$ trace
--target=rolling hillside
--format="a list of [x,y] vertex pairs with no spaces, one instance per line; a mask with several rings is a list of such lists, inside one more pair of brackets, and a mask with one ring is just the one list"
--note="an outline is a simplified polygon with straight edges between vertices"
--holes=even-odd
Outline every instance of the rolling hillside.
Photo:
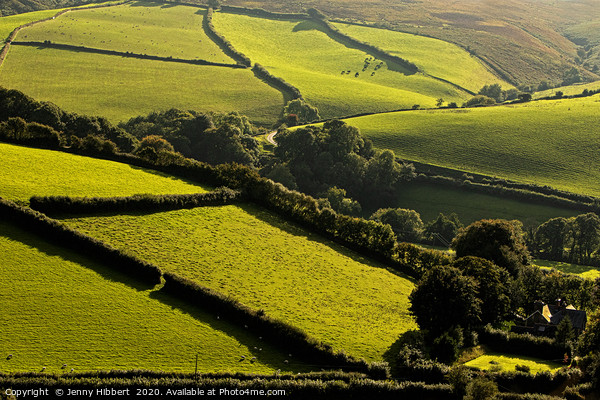
[[526,182],[548,185],[564,190],[598,196],[600,189],[590,183],[600,179],[598,155],[600,144],[596,128],[600,120],[600,99],[597,95],[588,98],[531,102],[515,105],[479,108],[415,111],[373,115],[345,120],[351,125],[358,127],[364,135],[372,140],[376,147],[393,149],[398,157],[407,159]]
[[31,196],[59,195],[80,196],[122,196],[145,193],[160,194],[173,194],[205,192],[207,188],[155,171],[147,170],[126,164],[69,154],[62,152],[29,148],[0,143],[0,158],[2,162],[0,173],[0,197],[15,200],[27,201]]
[[[0,85],[13,89],[18,89],[40,100],[53,102],[68,111],[91,115],[101,115],[116,123],[142,114],[174,108],[221,112],[237,111],[248,116],[253,122],[270,126],[279,116],[283,103],[282,94],[256,78],[250,70],[123,57],[116,55],[94,54],[80,50],[72,50],[12,45],[0,71]],[[21,41],[40,41],[49,40],[64,44],[97,46],[105,50],[138,52],[154,55],[195,58],[206,58],[210,61],[226,61],[233,64],[203,32],[201,23],[203,16],[196,7],[147,7],[148,3],[134,3],[138,6],[120,6],[100,9],[74,11],[52,20],[22,30],[16,38]],[[173,48],[178,48],[177,54],[173,53]],[[120,35],[129,37],[117,39]]]
[[0,85],[13,89],[17,89],[39,100],[53,102],[68,111],[91,115],[101,115],[116,123],[140,115],[174,108],[221,112],[237,111],[248,116],[253,122],[271,125],[277,118],[283,105],[283,97],[281,93],[256,79],[250,70],[207,66],[201,66],[76,52],[56,49],[12,46],[0,72]]
[[370,360],[381,360],[384,354],[403,332],[416,328],[416,324],[408,312],[408,297],[414,285],[410,279],[387,271],[383,266],[294,225],[261,209],[248,205],[239,206],[205,207],[144,215],[122,215],[65,219],[67,224],[81,231],[156,264],[166,271],[170,271],[194,280],[257,309],[262,309],[269,315],[303,329],[310,335],[338,349],[344,349],[348,354]]
[[[200,372],[237,371],[241,372],[270,373],[278,369],[304,372],[307,368],[301,364],[284,364],[286,357],[241,327],[217,320],[215,315],[192,308],[183,303],[82,256],[47,243],[5,222],[0,222],[0,279],[3,283],[0,288],[3,322],[0,327],[1,372],[40,372],[44,366],[47,373],[67,373],[73,368],[76,372],[118,369],[150,369],[168,371],[194,372],[196,355]],[[256,363],[248,361],[252,355],[257,357]],[[246,355],[247,361],[240,361],[240,355]],[[5,359],[7,354],[13,355],[10,360]]]
[[427,74],[446,80],[476,93],[485,85],[499,83],[505,90],[512,86],[496,76],[479,61],[463,49],[450,43],[431,38],[381,29],[375,29],[363,26],[338,23],[334,25],[343,32],[357,39],[379,47],[389,53],[411,61]]
[[579,68],[583,76],[592,79],[599,79],[597,75],[580,67],[575,60],[579,46],[565,37],[569,27],[586,23],[598,15],[598,3],[594,0],[555,1],[551,0],[507,0],[500,2],[469,0],[450,3],[442,0],[410,1],[380,0],[313,0],[309,2],[268,0],[263,0],[259,3],[253,0],[228,0],[226,5],[253,7],[259,6],[271,11],[298,12],[304,8],[315,7],[332,18],[368,23],[387,28],[433,37],[457,44],[483,60],[513,84],[536,84],[544,80],[556,83],[562,82],[564,71],[574,67]]
[[224,54],[217,45],[207,36],[202,28],[202,22],[206,11],[198,8],[182,6],[162,7],[157,3],[147,3],[149,6],[142,6],[138,3],[131,3],[126,5],[70,12],[54,20],[30,27],[19,36],[19,40],[38,41],[50,40],[55,43],[68,44],[110,50],[188,59],[201,59],[214,62],[235,64],[235,62]]
[[307,101],[318,108],[322,117],[327,118],[364,112],[374,112],[409,108],[416,104],[426,107],[434,106],[439,97],[454,101],[461,101],[470,96],[452,86],[420,74],[407,75],[388,69],[388,64],[372,59],[367,67],[366,61],[371,56],[360,50],[354,49],[337,42],[320,30],[320,26],[311,21],[292,21],[274,20],[220,12],[215,14],[214,25],[234,46],[253,61],[262,65],[273,75],[280,77],[298,88]]

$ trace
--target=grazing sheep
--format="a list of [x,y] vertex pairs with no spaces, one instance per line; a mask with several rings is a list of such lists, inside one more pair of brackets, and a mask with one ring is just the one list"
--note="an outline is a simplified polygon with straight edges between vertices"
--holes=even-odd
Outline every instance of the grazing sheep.
[[74,368],[71,368],[70,372],[74,372]]
[[12,359],[13,355],[14,354],[9,354],[6,359],[8,360]]
[[289,364],[289,361],[288,360],[284,360],[285,365],[286,364]]
[[257,357],[252,357],[250,361],[252,362],[250,363],[254,363],[257,359]]
[[46,369],[46,367],[43,367],[41,370],[41,372],[44,372]]
[[239,361],[244,361],[246,357],[242,355]]
[[67,364],[63,364],[61,368],[61,369],[65,369],[67,366]]

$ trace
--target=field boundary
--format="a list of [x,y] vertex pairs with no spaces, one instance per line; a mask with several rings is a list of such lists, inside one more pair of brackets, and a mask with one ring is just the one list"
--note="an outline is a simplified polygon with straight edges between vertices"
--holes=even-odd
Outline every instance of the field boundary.
[[222,35],[216,30],[212,22],[213,14],[214,11],[212,7],[209,7],[203,19],[202,26],[206,34],[225,54],[233,59],[238,63],[247,68],[251,66],[252,64],[251,60],[246,55],[235,49],[233,45]]
[[154,212],[212,206],[223,206],[233,204],[243,200],[242,192],[222,187],[213,191],[204,193],[172,195],[137,195],[122,197],[91,197],[49,196],[40,197],[34,195],[30,200],[30,207],[34,210],[47,214],[63,213],[71,215],[76,214],[84,214],[136,212]]
[[68,51],[81,52],[96,54],[133,58],[165,62],[171,62],[198,65],[207,66],[213,66],[231,68],[246,68],[245,66],[238,64],[217,63],[201,59],[185,59],[170,57],[165,57],[129,52],[130,51],[125,52],[101,49],[83,46],[78,46],[66,44],[56,43],[48,41],[41,42],[33,41],[13,41],[12,46],[22,46],[46,48],[50,48]]
[[76,7],[63,10],[58,12],[54,16],[39,20],[30,22],[22,25],[16,28],[10,33],[5,42],[4,46],[0,52],[0,67],[1,67],[8,52],[10,48],[12,42],[16,37],[20,30],[34,25],[52,20],[68,12],[82,10],[101,8],[111,7],[125,4],[133,2],[133,0],[125,0],[118,3],[104,4],[89,6]]

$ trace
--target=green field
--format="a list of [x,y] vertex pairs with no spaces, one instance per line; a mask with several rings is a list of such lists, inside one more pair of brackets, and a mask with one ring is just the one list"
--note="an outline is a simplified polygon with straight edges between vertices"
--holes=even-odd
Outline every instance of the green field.
[[[198,310],[88,259],[45,242],[11,225],[0,221],[0,300],[3,320],[0,326],[0,372],[40,372],[44,366],[47,373],[60,373],[62,364],[67,364],[67,374],[73,367],[76,372],[93,370],[134,369],[193,372],[197,353],[199,371],[204,372],[230,371],[269,373],[275,370],[307,370],[301,363],[285,365],[287,355],[279,353],[245,329],[216,319],[215,315]],[[258,357],[254,364],[249,361],[252,356]],[[242,355],[246,355],[246,361],[240,361]],[[9,354],[13,355],[11,360],[6,359]]]
[[47,195],[92,196],[123,196],[146,193],[159,194],[176,194],[205,192],[207,188],[156,171],[148,170],[126,164],[69,154],[56,151],[35,149],[0,143],[0,158],[2,165],[0,172],[0,196],[12,200],[27,200],[34,195],[43,196]]
[[600,269],[590,266],[581,265],[564,262],[552,261],[537,259],[533,260],[533,264],[538,266],[544,269],[548,269],[552,268],[565,273],[574,274],[582,277],[588,279],[593,279],[600,278]]
[[[375,67],[380,61],[372,62],[366,71],[362,71],[365,60],[369,55],[359,50],[352,49],[331,39],[313,21],[287,21],[258,18],[235,14],[216,13],[214,17],[214,25],[238,50],[245,54],[254,62],[263,65],[272,74],[282,78],[298,88],[307,100],[318,108],[323,118],[366,112],[373,112],[409,108],[416,104],[426,107],[434,107],[437,98],[460,102],[469,96],[450,85],[437,81],[422,74],[407,75],[389,70],[385,63],[375,72]],[[352,71],[342,75],[341,71]]]
[[60,43],[126,52],[189,59],[200,59],[223,63],[235,63],[232,59],[226,56],[212,40],[206,36],[202,27],[202,22],[206,11],[195,7],[177,6],[164,7],[161,3],[143,2],[135,2],[126,5],[104,8],[76,11],[65,14],[54,20],[35,25],[19,32],[18,40],[39,41],[49,40],[55,43]]
[[46,10],[14,15],[9,16],[0,18],[0,44],[3,44],[5,40],[10,34],[13,30],[22,25],[32,22],[49,18],[55,15],[62,10],[59,9],[57,10]]
[[550,206],[540,205],[483,194],[475,193],[455,188],[418,183],[406,184],[399,192],[396,203],[396,207],[412,209],[420,213],[424,223],[436,219],[439,213],[449,214],[453,212],[457,213],[461,222],[466,225],[481,219],[498,218],[511,220],[516,219],[522,221],[525,227],[536,227],[549,219],[556,217],[571,217],[580,214],[576,211]]
[[347,119],[348,124],[358,127],[363,135],[371,139],[376,147],[391,149],[401,158],[530,183],[542,184],[573,192],[599,196],[600,187],[589,183],[600,181],[600,138],[596,127],[600,124],[600,95],[579,99],[541,101],[512,105],[481,108],[413,111],[383,114]]
[[114,122],[124,121],[142,114],[174,108],[221,112],[237,111],[248,116],[253,122],[270,125],[279,117],[283,103],[283,97],[281,93],[255,78],[250,70],[136,59],[45,48],[41,49],[32,47],[12,46],[0,71],[0,86],[20,90],[40,101],[50,101],[69,111],[89,115],[101,115]]
[[504,371],[514,371],[517,364],[528,366],[533,374],[544,371],[550,371],[555,372],[563,366],[558,363],[550,361],[546,361],[534,358],[508,355],[497,353],[488,353],[464,364],[469,367],[477,368],[481,370],[487,370],[499,368]]
[[439,78],[444,79],[476,93],[485,85],[498,83],[506,90],[513,86],[492,74],[479,60],[471,56],[468,52],[453,44],[441,40],[399,32],[382,29],[375,29],[370,27],[338,23],[334,25],[343,32],[354,38],[378,47],[389,53],[411,61],[426,73]]
[[248,205],[241,206],[207,207],[144,215],[126,215],[77,218],[65,220],[67,224],[117,247],[122,248],[141,258],[151,261],[165,270],[175,272],[232,297],[255,309],[264,309],[267,314],[303,329],[310,335],[352,355],[372,360],[381,360],[385,352],[403,332],[417,327],[408,310],[408,296],[415,285],[408,278],[387,271],[383,266],[298,227],[261,209]]
[[559,91],[563,92],[564,95],[574,95],[581,94],[585,89],[592,90],[596,90],[600,89],[600,81],[597,81],[589,83],[576,84],[568,86],[564,86],[546,90],[544,91],[535,92],[533,95],[534,98],[540,98],[544,97],[553,96]]

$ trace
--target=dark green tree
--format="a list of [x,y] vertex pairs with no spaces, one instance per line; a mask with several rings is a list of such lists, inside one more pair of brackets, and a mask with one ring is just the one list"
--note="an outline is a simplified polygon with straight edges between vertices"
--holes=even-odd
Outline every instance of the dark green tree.
[[500,103],[504,101],[504,93],[500,85],[498,84],[490,84],[492,85],[487,85],[483,86],[480,90],[478,94],[481,95],[486,96],[495,100],[495,102],[496,102]]
[[534,236],[534,243],[537,250],[543,252],[543,258],[553,260],[562,260],[566,242],[567,235],[569,231],[569,225],[568,220],[562,217],[558,217],[549,220],[540,225],[535,231]]
[[468,330],[481,323],[481,301],[478,297],[478,285],[474,278],[463,275],[459,269],[448,266],[436,266],[426,272],[409,297],[411,304],[409,309],[414,316],[420,328],[429,332],[429,336],[434,338],[454,327],[459,326]]
[[500,267],[488,260],[479,257],[467,256],[456,260],[451,265],[461,270],[464,275],[472,277],[478,282],[478,298],[482,300],[481,311],[481,320],[483,324],[490,323],[494,324],[505,320],[509,315],[511,308],[511,304],[509,286],[510,277],[506,269]]
[[565,345],[575,340],[576,338],[576,334],[573,328],[570,318],[564,317],[559,324],[555,335],[557,342]]
[[477,377],[470,382],[467,387],[466,391],[466,395],[463,400],[492,400],[496,398],[499,392],[497,384],[493,381],[487,378],[483,377]]
[[458,258],[471,255],[487,259],[499,266],[507,269],[511,275],[516,276],[521,266],[529,263],[530,256],[523,237],[522,224],[518,221],[499,220],[484,220],[478,221],[461,230],[452,243],[452,247],[455,251]]
[[585,355],[592,352],[600,352],[600,310],[596,310],[596,311],[589,315],[587,323],[584,332],[580,335],[579,339],[578,348],[580,354]]
[[378,221],[384,224],[389,224],[400,241],[404,241],[413,242],[418,241],[422,238],[423,230],[423,223],[419,215],[416,211],[412,210],[397,208],[387,208],[385,209],[380,209],[371,215],[370,219],[373,220]]
[[[428,240],[438,241],[441,240],[451,242],[463,226],[456,213],[452,213],[449,215],[445,215],[441,212],[436,219],[427,224],[424,230],[424,234]],[[440,240],[437,235],[442,238]]]

